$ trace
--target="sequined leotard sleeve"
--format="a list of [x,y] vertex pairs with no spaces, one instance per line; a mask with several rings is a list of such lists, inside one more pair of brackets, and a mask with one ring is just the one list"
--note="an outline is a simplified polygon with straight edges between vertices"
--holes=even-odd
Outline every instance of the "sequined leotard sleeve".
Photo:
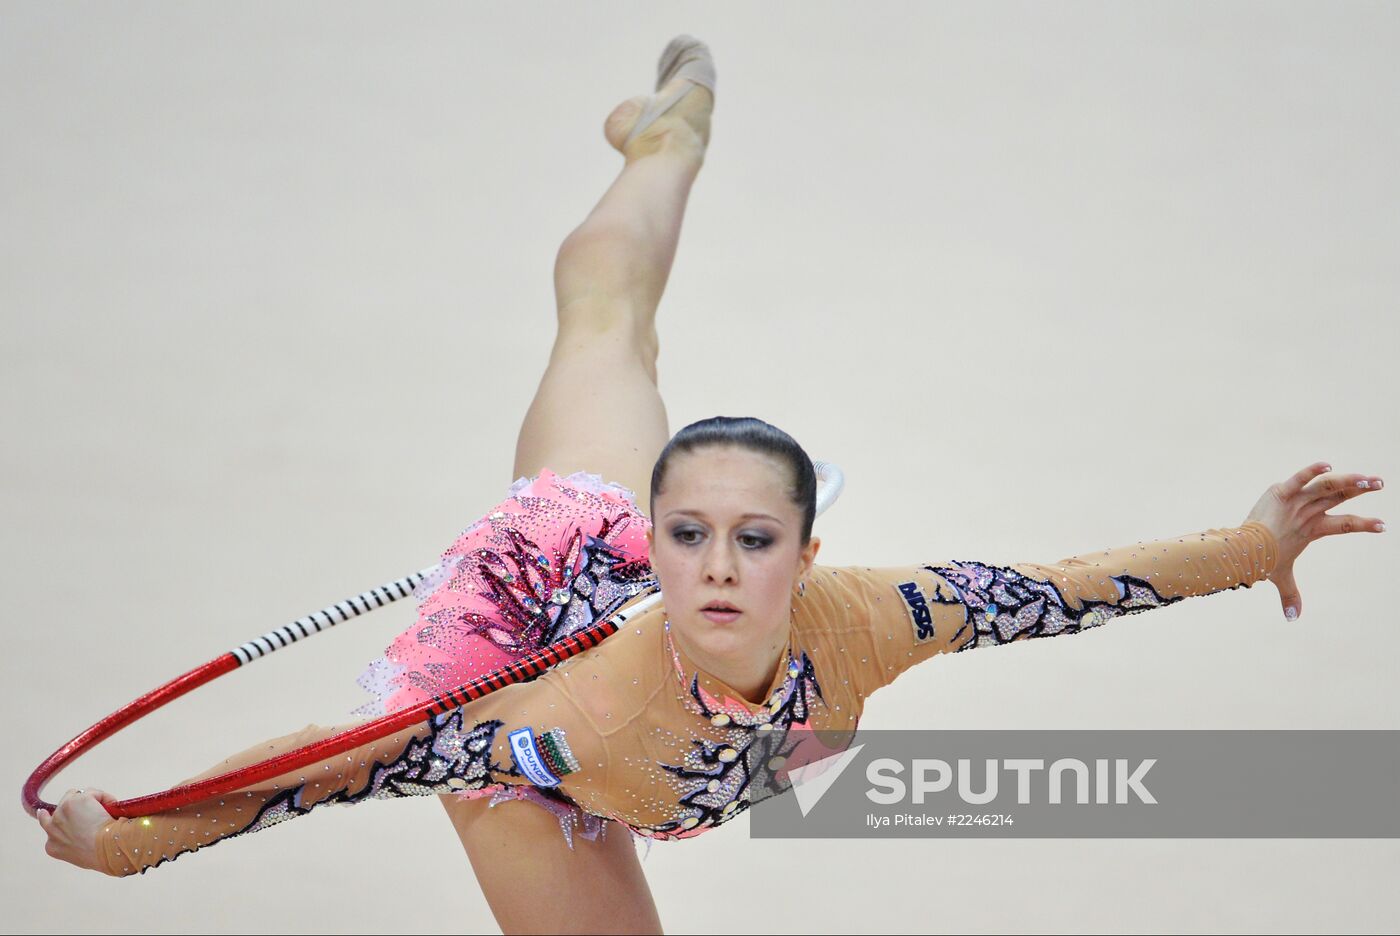
[[1051,564],[1027,563],[996,565],[964,559],[881,568],[853,566],[819,570],[835,573],[825,585],[835,589],[836,600],[868,614],[869,663],[852,671],[859,676],[861,695],[868,695],[920,661],[937,654],[1000,645],[1026,639],[1078,633],[1124,616],[1159,608],[1193,597],[1252,585],[1269,577],[1278,561],[1278,545],[1267,525],[1251,520],[1239,527],[1220,528],[1069,557]]
[[[107,874],[118,876],[142,873],[183,853],[301,816],[317,806],[479,789],[502,784],[530,784],[554,797],[590,793],[606,774],[605,754],[596,732],[572,703],[549,682],[537,680],[505,687],[481,699],[390,735],[283,775],[181,807],[143,817],[113,818],[101,828],[96,844]],[[311,724],[300,730],[253,746],[176,785],[181,786],[268,759],[346,730]],[[546,721],[552,726],[547,732],[535,728]]]

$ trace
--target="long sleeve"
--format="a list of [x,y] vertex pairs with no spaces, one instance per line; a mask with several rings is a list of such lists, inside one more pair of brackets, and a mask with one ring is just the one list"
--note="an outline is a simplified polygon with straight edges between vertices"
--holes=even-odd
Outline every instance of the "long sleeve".
[[[122,876],[146,871],[181,854],[301,816],[322,805],[474,790],[502,784],[531,784],[566,796],[584,773],[579,757],[593,770],[604,767],[601,738],[551,684],[538,680],[509,686],[479,700],[313,764],[234,791],[149,816],[114,818],[100,828],[97,845],[108,874]],[[298,731],[255,745],[176,785],[181,786],[266,760],[345,730],[349,726],[327,727],[311,724]]]
[[939,653],[964,651],[1032,638],[1077,633],[1122,617],[1224,590],[1250,586],[1269,577],[1278,562],[1278,545],[1267,525],[1250,520],[1240,527],[1221,528],[1069,557],[1054,563],[1019,563],[1005,566],[965,560],[881,568],[854,566],[818,570],[834,573],[827,584],[838,590],[834,598],[865,612],[871,651],[858,671],[862,691],[866,696],[918,662]]

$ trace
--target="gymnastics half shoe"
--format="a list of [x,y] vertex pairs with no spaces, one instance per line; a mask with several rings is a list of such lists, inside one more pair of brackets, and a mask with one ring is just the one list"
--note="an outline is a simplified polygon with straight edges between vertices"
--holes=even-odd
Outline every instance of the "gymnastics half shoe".
[[[640,111],[625,138],[619,144],[612,133],[608,135],[611,143],[622,152],[661,117],[674,109],[699,86],[710,92],[711,101],[685,107],[684,120],[696,133],[702,146],[707,146],[709,137],[709,111],[712,107],[716,81],[715,67],[707,44],[693,37],[683,34],[672,39],[661,53],[657,66],[656,95],[633,98],[617,109],[610,118],[610,125],[623,116],[623,108],[640,106]],[[664,97],[660,91],[674,84]]]

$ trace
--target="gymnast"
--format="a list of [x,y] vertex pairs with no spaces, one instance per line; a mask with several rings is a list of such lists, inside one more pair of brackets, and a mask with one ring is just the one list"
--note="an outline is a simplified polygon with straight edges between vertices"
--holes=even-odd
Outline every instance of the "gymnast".
[[[930,656],[1083,630],[1185,599],[1271,581],[1291,621],[1302,609],[1293,566],[1306,545],[1327,535],[1383,530],[1378,519],[1326,511],[1383,485],[1379,478],[1314,463],[1267,487],[1242,522],[1048,562],[996,565],[961,558],[882,568],[816,565],[820,539],[812,536],[817,484],[813,461],[790,435],[758,418],[715,416],[671,433],[657,385],[655,315],[672,265],[688,195],[706,156],[714,97],[714,67],[705,43],[680,35],[661,53],[655,95],[630,98],[608,115],[603,134],[624,157],[623,170],[584,222],[564,239],[554,269],[558,326],[550,359],[519,433],[509,497],[461,533],[417,592],[419,617],[359,679],[373,697],[357,714],[375,716],[408,707],[630,607],[658,584],[665,600],[627,620],[615,634],[530,681],[517,683],[392,735],[269,780],[151,816],[114,819],[103,806],[118,799],[100,789],[69,789],[51,813],[38,811],[48,855],[110,876],[141,874],[184,853],[304,815],[320,805],[435,794],[445,807],[503,931],[660,932],[661,924],[636,854],[633,837],[679,839],[701,834],[742,813],[758,799],[751,757],[772,736],[854,731],[867,697]],[[181,785],[288,752],[361,723],[313,725],[242,751]],[[641,512],[634,491],[649,491],[649,513]],[[578,419],[580,409],[608,418]]]

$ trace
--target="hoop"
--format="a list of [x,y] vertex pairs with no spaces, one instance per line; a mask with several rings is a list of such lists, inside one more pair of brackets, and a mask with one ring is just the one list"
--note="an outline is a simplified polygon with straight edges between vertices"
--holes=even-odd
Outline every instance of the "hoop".
[[[663,600],[659,589],[654,589],[632,607],[546,647],[542,647],[497,670],[456,687],[414,707],[390,714],[262,762],[165,791],[103,804],[113,818],[141,816],[168,810],[265,780],[390,735],[402,729],[473,701],[505,686],[532,679],[559,662],[596,645],[627,621]],[[39,798],[43,788],[54,775],[107,738],[151,712],[220,676],[333,626],[412,594],[434,565],[319,610],[236,647],[141,696],[96,723],[57,749],[32,772],[21,790],[22,806],[31,817],[41,808],[51,813],[56,806]],[[818,481],[816,513],[820,515],[838,498],[844,487],[844,474],[830,462],[813,461]]]

